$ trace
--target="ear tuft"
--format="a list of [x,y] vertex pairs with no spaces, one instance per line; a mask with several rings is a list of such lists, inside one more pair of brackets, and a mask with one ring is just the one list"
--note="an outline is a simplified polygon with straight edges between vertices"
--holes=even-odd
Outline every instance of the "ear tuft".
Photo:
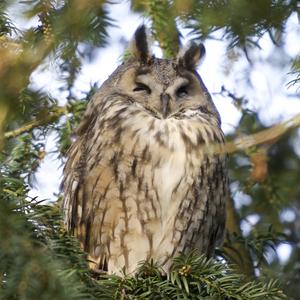
[[189,70],[193,70],[198,66],[205,54],[205,48],[203,44],[201,42],[199,45],[193,42],[187,47],[185,47],[180,50],[177,57],[177,61],[178,65]]
[[149,39],[146,31],[147,31],[145,25],[140,25],[136,30],[132,39],[130,43],[129,49],[131,54],[137,59],[143,63],[147,63],[151,57],[151,54],[149,48],[149,44],[150,44],[148,40]]

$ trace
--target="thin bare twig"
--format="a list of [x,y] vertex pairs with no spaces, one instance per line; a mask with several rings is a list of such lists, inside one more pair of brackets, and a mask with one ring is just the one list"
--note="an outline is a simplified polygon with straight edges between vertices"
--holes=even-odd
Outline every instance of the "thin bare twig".
[[260,132],[249,135],[246,135],[227,142],[224,145],[216,144],[205,145],[206,150],[205,152],[209,154],[217,154],[228,153],[228,154],[240,151],[246,150],[252,147],[267,143],[271,143],[279,138],[287,132],[292,129],[296,128],[300,126],[300,114],[298,114],[286,121],[276,125],[267,129],[261,130]]
[[47,116],[46,118],[40,119],[36,119],[32,121],[17,129],[4,133],[4,137],[5,139],[14,138],[24,133],[29,132],[36,128],[40,126],[46,125],[56,120],[68,112],[67,106],[63,106],[65,107],[56,107],[54,111]]

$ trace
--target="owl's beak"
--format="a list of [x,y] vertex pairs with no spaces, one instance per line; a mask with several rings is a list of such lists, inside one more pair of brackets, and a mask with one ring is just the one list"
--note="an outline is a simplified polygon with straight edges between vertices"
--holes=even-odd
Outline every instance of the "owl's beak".
[[168,115],[169,111],[169,106],[170,96],[168,94],[162,93],[160,97],[161,99],[161,109],[164,119]]

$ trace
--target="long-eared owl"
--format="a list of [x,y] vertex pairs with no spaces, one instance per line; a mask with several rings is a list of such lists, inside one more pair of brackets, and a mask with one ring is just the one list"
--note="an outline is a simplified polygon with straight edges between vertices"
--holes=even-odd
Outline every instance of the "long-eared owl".
[[225,224],[225,205],[228,189],[225,154],[205,151],[209,145],[222,145],[224,141],[219,114],[206,88],[196,70],[196,66],[203,57],[205,50],[202,44],[191,43],[188,47],[181,49],[175,59],[162,59],[152,56],[145,29],[143,25],[136,30],[131,43],[131,56],[116,69],[90,101],[82,121],[77,130],[77,138],[70,148],[64,172],[64,197],[63,208],[66,227],[78,238],[82,247],[88,254],[90,267],[118,274],[122,269],[129,273],[134,272],[140,261],[152,259],[160,264],[167,273],[175,255],[195,249],[209,256],[213,254],[216,246],[222,242]]

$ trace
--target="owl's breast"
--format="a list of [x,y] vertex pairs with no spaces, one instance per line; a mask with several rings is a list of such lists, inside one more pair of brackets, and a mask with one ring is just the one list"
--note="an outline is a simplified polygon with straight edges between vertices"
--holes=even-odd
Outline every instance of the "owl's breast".
[[[187,206],[194,193],[193,188],[195,181],[199,179],[199,171],[203,162],[204,155],[199,144],[203,142],[203,138],[208,139],[209,133],[206,129],[201,128],[201,123],[193,120],[159,119],[154,118],[144,113],[133,118],[127,119],[123,125],[126,129],[120,143],[126,145],[124,151],[128,153],[129,157],[127,163],[135,162],[135,177],[124,173],[124,177],[129,176],[134,191],[134,195],[138,195],[136,200],[139,205],[139,212],[140,217],[145,224],[145,228],[152,234],[152,248],[154,249],[174,249],[174,245],[178,242],[179,237],[174,234],[174,228],[178,212],[183,209],[183,206]],[[128,198],[132,197],[132,189],[128,193]],[[157,258],[163,254],[159,251]],[[127,167],[128,173],[131,168]],[[183,224],[181,230],[186,226]],[[201,134],[201,138],[197,135]]]
[[[210,128],[208,124],[194,119],[158,119],[134,107],[120,106],[116,105],[108,108],[105,115],[98,119],[100,132],[95,132],[89,143],[91,151],[96,151],[96,159],[87,159],[90,169],[85,180],[89,183],[85,191],[87,198],[94,199],[92,204],[96,207],[98,227],[94,234],[99,233],[98,243],[105,246],[111,257],[108,266],[109,270],[115,270],[116,266],[124,264],[132,271],[136,268],[135,262],[151,258],[156,261],[164,263],[177,251],[181,251],[186,244],[185,239],[193,240],[194,233],[183,234],[188,231],[192,232],[196,230],[204,213],[204,208],[209,196],[206,186],[208,181],[198,176],[207,165],[208,161],[203,151],[203,145],[214,139],[219,133]],[[212,176],[215,163],[214,158],[210,158],[209,162],[212,167],[206,169],[206,176]],[[199,179],[204,188],[200,200],[198,196]]]
[[[186,197],[194,182],[198,177],[200,168],[204,161],[205,155],[203,150],[203,146],[214,141],[218,142],[222,140],[222,134],[219,128],[211,126],[205,119],[190,119],[192,118],[180,119],[171,118],[165,119],[159,119],[142,110],[135,106],[129,107],[119,108],[115,112],[112,108],[111,116],[116,113],[121,110],[122,112],[118,119],[119,121],[118,126],[113,125],[109,126],[111,136],[107,135],[107,139],[114,140],[118,136],[118,142],[110,143],[110,152],[115,153],[121,153],[119,157],[118,175],[120,179],[130,182],[134,187],[137,181],[137,189],[134,193],[140,194],[139,189],[146,190],[148,194],[154,194],[158,205],[157,209],[160,213],[161,220],[168,220],[168,215],[174,215],[172,211],[177,209],[181,203],[183,198]],[[114,117],[110,117],[109,120],[114,120]]]

